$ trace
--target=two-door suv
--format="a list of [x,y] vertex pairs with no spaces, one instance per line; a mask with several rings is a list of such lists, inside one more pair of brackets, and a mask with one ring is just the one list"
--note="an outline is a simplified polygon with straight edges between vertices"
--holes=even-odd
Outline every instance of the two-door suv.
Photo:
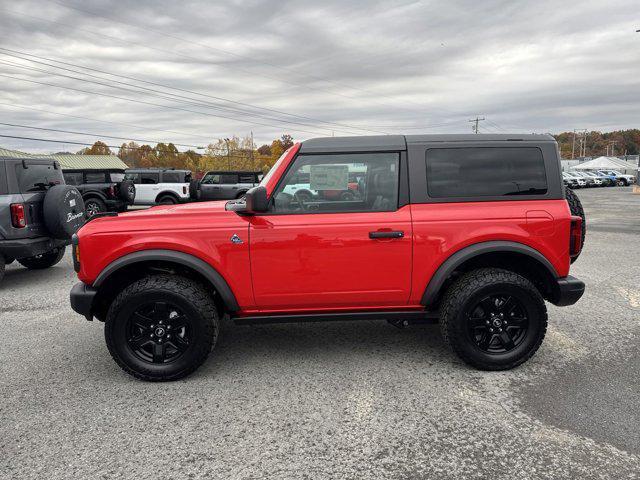
[[[397,325],[438,320],[445,341],[467,363],[480,369],[499,370],[515,367],[530,358],[541,345],[547,326],[546,300],[558,306],[574,304],[583,294],[585,284],[569,275],[570,264],[580,252],[584,236],[584,215],[577,197],[563,185],[556,141],[548,135],[418,135],[310,139],[290,148],[245,199],[166,206],[95,219],[84,226],[74,238],[74,262],[80,281],[71,291],[72,309],[88,318],[105,321],[105,339],[112,357],[128,373],[146,380],[173,380],[191,373],[203,363],[216,342],[221,318],[231,317],[237,323],[371,319],[385,319]],[[303,176],[311,194],[299,196],[288,186]]]

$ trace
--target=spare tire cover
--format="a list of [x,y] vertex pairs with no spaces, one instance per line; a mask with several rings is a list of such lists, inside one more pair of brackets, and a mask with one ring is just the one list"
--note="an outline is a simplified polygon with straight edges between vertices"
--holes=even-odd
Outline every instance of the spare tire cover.
[[195,179],[190,181],[189,186],[189,190],[190,198],[193,199],[197,199],[198,189],[199,189],[200,181]]
[[47,191],[44,201],[43,210],[44,222],[49,232],[54,238],[63,239],[70,239],[73,234],[85,223],[85,209],[83,199],[80,193],[75,187],[68,185],[55,185]]
[[136,190],[133,181],[129,180],[123,180],[119,185],[119,190],[118,194],[120,199],[132,205],[135,199]]

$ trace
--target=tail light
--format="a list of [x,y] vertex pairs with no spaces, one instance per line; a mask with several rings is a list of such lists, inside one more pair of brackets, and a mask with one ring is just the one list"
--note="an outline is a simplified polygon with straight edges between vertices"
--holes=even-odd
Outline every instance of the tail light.
[[582,218],[578,216],[571,216],[570,241],[570,256],[573,257],[579,254],[582,248]]
[[13,227],[18,228],[25,228],[27,224],[25,212],[24,204],[19,203],[15,203],[10,205],[11,218]]
[[109,192],[110,196],[115,197],[115,188],[112,184],[109,188]]

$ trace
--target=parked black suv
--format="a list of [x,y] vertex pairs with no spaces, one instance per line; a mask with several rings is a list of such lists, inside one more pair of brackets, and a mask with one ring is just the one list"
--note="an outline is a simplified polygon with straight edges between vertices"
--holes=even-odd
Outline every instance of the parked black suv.
[[16,260],[28,269],[43,269],[54,265],[60,261],[72,236],[84,223],[85,212],[82,196],[76,188],[66,185],[58,162],[48,158],[30,158],[0,157],[0,280],[4,275],[5,265]]
[[263,174],[262,172],[242,171],[208,171],[198,183],[197,199],[202,201],[213,200],[227,200],[240,198],[244,196],[248,190],[259,184]]
[[87,217],[91,217],[96,214],[108,211],[122,212],[126,211],[128,206],[134,203],[136,192],[134,182],[125,179],[125,170],[115,169],[86,169],[84,170],[65,170],[63,174],[66,184],[75,186],[81,193],[84,201]]

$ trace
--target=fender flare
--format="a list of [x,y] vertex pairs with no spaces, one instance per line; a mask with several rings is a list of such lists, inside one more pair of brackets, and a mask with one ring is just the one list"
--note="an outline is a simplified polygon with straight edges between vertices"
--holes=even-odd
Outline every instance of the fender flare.
[[471,245],[461,249],[449,256],[440,266],[431,278],[424,292],[420,303],[426,306],[431,305],[436,299],[443,285],[448,277],[461,265],[465,262],[475,257],[489,253],[516,253],[523,254],[534,259],[544,267],[553,278],[559,278],[555,269],[548,259],[538,251],[527,245],[515,242],[507,241],[488,241]]
[[173,197],[176,201],[177,203],[181,203],[181,199],[179,195],[175,192],[171,190],[164,190],[157,194],[154,200],[154,203],[157,204],[160,198],[164,196],[169,196]]
[[113,261],[102,270],[92,285],[94,288],[98,288],[102,283],[114,273],[124,267],[133,264],[146,261],[167,261],[179,264],[191,269],[202,275],[215,289],[229,311],[236,312],[240,310],[237,300],[231,289],[225,279],[209,264],[197,257],[180,251],[159,249],[146,250],[130,253]]

